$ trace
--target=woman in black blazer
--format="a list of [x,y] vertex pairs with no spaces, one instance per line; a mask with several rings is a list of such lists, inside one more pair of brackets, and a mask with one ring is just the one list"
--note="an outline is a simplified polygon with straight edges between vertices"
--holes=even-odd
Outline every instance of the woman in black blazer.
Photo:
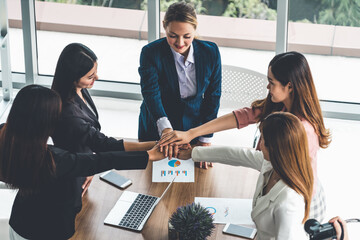
[[[63,50],[58,61],[52,85],[52,89],[56,91],[60,96],[62,101],[62,111],[60,120],[52,137],[55,146],[72,152],[89,153],[107,151],[137,151],[148,150],[154,146],[156,142],[144,142],[140,143],[132,142],[127,142],[109,137],[100,132],[101,128],[98,118],[98,112],[87,89],[92,87],[94,83],[98,78],[97,73],[97,58],[94,52],[82,44],[78,43],[73,43],[66,46]],[[73,189],[78,192],[74,203],[80,212],[81,207],[81,198],[86,191],[93,177],[79,178]]]
[[91,175],[111,169],[145,169],[149,160],[160,159],[164,157],[155,148],[149,151],[135,151],[131,152],[117,151],[106,152],[93,154],[93,153],[74,154],[47,144],[47,140],[52,133],[60,116],[61,106],[61,100],[57,93],[47,88],[37,85],[30,85],[20,90],[14,101],[6,123],[0,126],[0,180],[5,182],[11,187],[19,190],[14,202],[10,219],[10,239],[69,239],[74,233],[76,210],[74,206],[75,195],[73,188],[76,177]]

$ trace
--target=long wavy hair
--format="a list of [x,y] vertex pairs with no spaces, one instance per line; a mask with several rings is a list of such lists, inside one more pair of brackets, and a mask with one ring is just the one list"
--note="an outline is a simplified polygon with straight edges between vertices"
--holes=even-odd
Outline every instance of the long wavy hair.
[[59,96],[56,92],[44,87],[37,85],[28,85],[20,90],[15,98],[6,122],[0,131],[0,179],[8,184],[12,188],[19,189],[19,194],[30,194],[36,192],[55,175],[55,165],[50,152],[47,147],[47,141],[49,137],[53,132],[59,118],[62,104]]
[[[319,139],[319,143],[320,147],[325,148],[331,143],[331,136],[329,130],[325,128],[321,109],[310,68],[306,59],[301,53],[295,52],[289,52],[285,53],[279,54],[273,58],[269,64],[269,67],[276,80],[280,82],[284,87],[290,82],[292,87],[293,101],[291,109],[286,110],[308,121],[313,127]],[[265,99],[254,101],[251,106],[254,108],[262,108],[262,112],[258,119],[259,122],[263,121],[270,113],[277,111],[281,111],[284,106],[284,103],[272,103],[270,92]]]
[[73,100],[73,99],[76,94],[76,89],[75,85],[79,82],[81,78],[87,74],[94,66],[97,60],[97,57],[93,51],[86,46],[80,43],[71,43],[64,48],[59,57],[56,68],[53,81],[51,88],[57,92],[60,96],[63,102],[69,101]]
[[305,212],[303,220],[303,224],[307,219],[309,214],[314,182],[313,172],[309,155],[308,145],[306,133],[303,125],[299,119],[293,114],[286,112],[274,112],[266,117],[261,123],[260,128],[264,141],[265,145],[268,149],[270,161],[275,171],[286,184],[304,197],[305,205]]

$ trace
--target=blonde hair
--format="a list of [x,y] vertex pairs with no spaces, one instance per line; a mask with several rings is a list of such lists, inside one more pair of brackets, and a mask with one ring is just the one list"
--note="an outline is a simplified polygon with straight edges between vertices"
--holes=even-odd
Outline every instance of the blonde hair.
[[197,25],[197,19],[196,15],[195,10],[191,5],[185,2],[179,2],[171,4],[166,12],[163,22],[163,27],[166,28],[169,24],[171,22],[175,21],[187,23],[191,24],[194,28],[196,31]]
[[260,125],[260,130],[261,130],[265,145],[268,149],[270,161],[274,170],[280,177],[284,183],[304,197],[305,207],[305,215],[304,213],[303,223],[308,219],[310,210],[314,181],[313,172],[309,155],[308,145],[306,133],[302,123],[295,115],[287,112],[275,112],[266,117],[265,119]]

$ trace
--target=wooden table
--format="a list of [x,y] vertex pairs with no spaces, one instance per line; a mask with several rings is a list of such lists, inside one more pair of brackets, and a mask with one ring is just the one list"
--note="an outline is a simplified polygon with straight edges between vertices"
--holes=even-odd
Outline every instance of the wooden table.
[[[136,240],[140,239],[155,240],[168,240],[168,219],[177,207],[185,205],[194,202],[195,197],[249,198],[252,198],[254,193],[259,172],[246,168],[229,166],[221,164],[214,164],[214,167],[207,170],[203,169],[195,168],[195,183],[174,183],[163,198],[158,204],[140,233],[106,225],[103,222],[107,215],[115,204],[123,191],[100,180],[98,175],[95,176],[88,191],[83,200],[83,207],[76,219],[76,232],[71,240],[100,240],[115,239]],[[118,171],[118,173],[131,179],[133,183],[127,190],[155,196],[160,196],[165,189],[168,183],[152,183],[152,165],[150,162],[146,170],[126,170]],[[223,224],[216,224],[216,228],[208,239],[243,239],[222,233]]]

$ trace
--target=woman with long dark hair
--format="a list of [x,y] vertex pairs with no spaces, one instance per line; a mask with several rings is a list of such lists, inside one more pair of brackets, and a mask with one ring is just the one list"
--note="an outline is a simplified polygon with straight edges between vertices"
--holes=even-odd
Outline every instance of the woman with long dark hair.
[[[141,151],[150,149],[155,145],[155,141],[151,142],[131,142],[120,140],[104,135],[101,131],[101,126],[98,120],[99,116],[95,105],[87,89],[92,88],[96,80],[98,80],[97,69],[97,57],[93,51],[86,46],[80,43],[71,43],[64,48],[59,57],[56,68],[52,85],[52,89],[56,91],[61,97],[63,107],[60,119],[56,128],[52,136],[55,146],[72,152],[87,153],[106,151]],[[92,176],[85,178],[86,177],[78,178],[74,188],[78,193],[74,203],[79,212],[81,208],[82,197],[91,183]]]
[[[329,130],[325,128],[319,101],[310,68],[306,59],[301,53],[295,52],[287,52],[275,56],[268,65],[268,79],[269,83],[267,87],[269,90],[268,96],[264,99],[254,101],[251,106],[236,110],[228,114],[213,120],[196,128],[191,129],[185,132],[175,131],[165,135],[159,144],[164,145],[172,143],[177,144],[182,144],[190,142],[195,137],[214,132],[235,128],[242,128],[251,124],[260,123],[271,113],[277,111],[283,111],[292,113],[300,119],[304,127],[307,134],[309,152],[312,163],[312,167],[314,175],[314,188],[310,214],[311,218],[315,218],[321,222],[324,218],[326,209],[325,200],[325,195],[321,184],[317,177],[317,152],[320,148],[326,148],[331,142]],[[261,138],[257,148],[259,149]]]
[[299,119],[291,113],[281,112],[277,112],[269,115],[261,122],[260,127],[262,139],[260,146],[260,151],[248,148],[219,146],[207,147],[197,147],[187,150],[180,150],[179,158],[184,159],[192,158],[196,162],[200,161],[217,162],[237,166],[242,166],[252,168],[260,172],[253,200],[253,207],[251,215],[257,229],[257,239],[261,240],[278,239],[276,240],[306,239],[306,237],[303,225],[309,216],[314,179],[309,153],[306,133],[303,125]]
[[19,189],[13,205],[10,221],[10,239],[69,239],[75,232],[75,217],[77,213],[74,203],[77,193],[73,188],[76,177],[87,176],[112,169],[145,169],[149,160],[164,158],[155,148],[149,151],[137,151],[131,152],[117,151],[93,153],[72,153],[46,144],[59,120],[61,109],[61,100],[57,93],[47,88],[37,85],[29,85],[20,90],[15,99],[5,124],[0,126],[0,181],[5,182],[10,188]]

